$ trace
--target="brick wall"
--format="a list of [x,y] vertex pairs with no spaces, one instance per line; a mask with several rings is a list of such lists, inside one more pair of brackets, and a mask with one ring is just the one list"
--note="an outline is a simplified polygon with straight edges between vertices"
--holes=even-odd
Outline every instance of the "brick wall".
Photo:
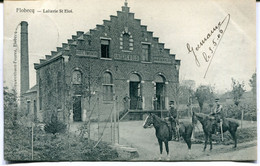
[[[147,31],[147,26],[141,24],[141,20],[134,18],[134,14],[129,12],[129,7],[122,7],[122,11],[118,11],[116,16],[110,16],[110,20],[104,20],[102,25],[98,25],[93,29],[86,33],[78,31],[76,35],[72,35],[72,39],[68,39],[68,43],[63,43],[62,47],[58,47],[56,52],[52,51],[52,56],[46,56],[46,60],[42,60],[40,64],[36,64],[35,67],[37,70],[37,82],[41,85],[38,91],[38,98],[42,98],[42,113],[45,120],[49,119],[52,111],[61,110],[65,113],[72,110],[73,100],[73,96],[81,96],[82,120],[86,120],[95,105],[95,109],[92,115],[93,119],[100,117],[102,120],[107,118],[113,106],[113,101],[104,101],[103,86],[103,73],[108,72],[112,75],[113,83],[113,91],[117,99],[118,103],[117,107],[119,111],[124,111],[124,105],[123,98],[129,94],[129,82],[131,74],[135,73],[139,75],[141,79],[141,85],[143,101],[143,110],[149,110],[153,109],[152,97],[154,96],[154,82],[157,75],[161,75],[165,78],[166,94],[168,101],[173,100],[172,84],[178,82],[178,71],[175,66],[180,64],[180,60],[175,60],[175,54],[170,54],[170,50],[164,47],[164,43],[159,43],[158,37],[153,37],[153,32]],[[109,41],[109,58],[101,58],[101,40]],[[148,61],[144,62],[142,60],[143,44],[149,45],[150,49],[150,57]],[[81,75],[81,83],[77,85],[73,83],[73,71],[80,71]],[[124,34],[127,33],[129,38],[127,50],[124,50]],[[91,91],[96,93],[91,98],[91,106],[89,107],[88,97],[89,85]],[[58,86],[58,73],[60,73],[63,80],[59,83],[63,86]],[[40,99],[37,106],[40,108]]]

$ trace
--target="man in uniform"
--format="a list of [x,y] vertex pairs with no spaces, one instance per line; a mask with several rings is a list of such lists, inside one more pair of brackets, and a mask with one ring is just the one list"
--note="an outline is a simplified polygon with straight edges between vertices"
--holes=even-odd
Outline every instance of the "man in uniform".
[[[219,126],[222,131],[223,118],[224,114],[223,113],[223,108],[221,104],[220,105],[219,100],[217,97],[215,100],[215,106],[213,110],[210,115],[214,116],[217,121],[220,125]],[[218,132],[218,127],[217,130]]]
[[175,141],[177,138],[177,131],[178,133],[177,128],[178,123],[179,125],[178,120],[178,115],[177,111],[174,106],[174,101],[170,101],[169,106],[170,107],[169,112],[169,120],[170,120],[173,133],[174,139]]

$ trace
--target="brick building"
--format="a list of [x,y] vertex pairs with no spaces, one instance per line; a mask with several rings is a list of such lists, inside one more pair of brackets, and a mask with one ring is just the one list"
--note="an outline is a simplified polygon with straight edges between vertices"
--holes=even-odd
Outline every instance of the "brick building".
[[51,51],[51,55],[46,55],[46,59],[40,59],[40,64],[33,64],[37,74],[37,93],[35,93],[37,101],[37,118],[41,121],[48,121],[53,113],[57,113],[60,119],[64,119],[69,116],[71,121],[86,121],[90,115],[93,119],[98,116],[102,119],[107,118],[116,101],[117,110],[120,112],[131,110],[140,113],[155,110],[166,110],[168,107],[168,101],[173,100],[173,85],[178,83],[180,60],[176,60],[174,54],[170,54],[170,50],[164,47],[164,43],[160,43],[158,37],[154,37],[152,32],[147,30],[147,26],[141,24],[141,20],[134,18],[134,13],[130,12],[126,2],[121,11],[117,11],[117,16],[110,16],[110,20],[103,20],[103,25],[98,25],[93,29],[86,33],[80,31],[60,47],[55,51]]

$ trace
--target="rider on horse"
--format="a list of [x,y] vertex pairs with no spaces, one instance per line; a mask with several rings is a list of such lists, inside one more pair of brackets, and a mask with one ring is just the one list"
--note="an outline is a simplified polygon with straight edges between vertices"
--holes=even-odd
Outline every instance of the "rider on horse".
[[223,107],[220,103],[219,105],[219,100],[217,97],[215,100],[216,105],[215,103],[215,108],[212,110],[214,111],[209,114],[215,117],[213,118],[217,120],[217,123],[219,123],[219,127],[222,128],[224,115]]
[[169,122],[170,121],[173,133],[174,139],[175,141],[177,138],[177,131],[178,133],[177,128],[178,124],[179,126],[178,117],[178,113],[174,106],[174,101],[170,101],[169,105],[170,107],[169,112],[169,116],[168,114],[169,118]]

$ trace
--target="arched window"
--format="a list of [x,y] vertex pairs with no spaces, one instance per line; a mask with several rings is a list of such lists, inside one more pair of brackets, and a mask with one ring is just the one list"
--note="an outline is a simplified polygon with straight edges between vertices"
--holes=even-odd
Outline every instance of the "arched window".
[[123,36],[123,50],[129,50],[129,41],[130,35],[128,33],[124,33]]
[[82,82],[82,75],[80,71],[76,70],[74,72],[73,70],[72,80],[73,84],[81,84]]
[[165,83],[165,79],[164,76],[160,75],[156,75],[155,80],[156,83]]
[[113,99],[113,82],[111,73],[107,72],[106,71],[103,75],[103,100],[106,101],[112,101]]

